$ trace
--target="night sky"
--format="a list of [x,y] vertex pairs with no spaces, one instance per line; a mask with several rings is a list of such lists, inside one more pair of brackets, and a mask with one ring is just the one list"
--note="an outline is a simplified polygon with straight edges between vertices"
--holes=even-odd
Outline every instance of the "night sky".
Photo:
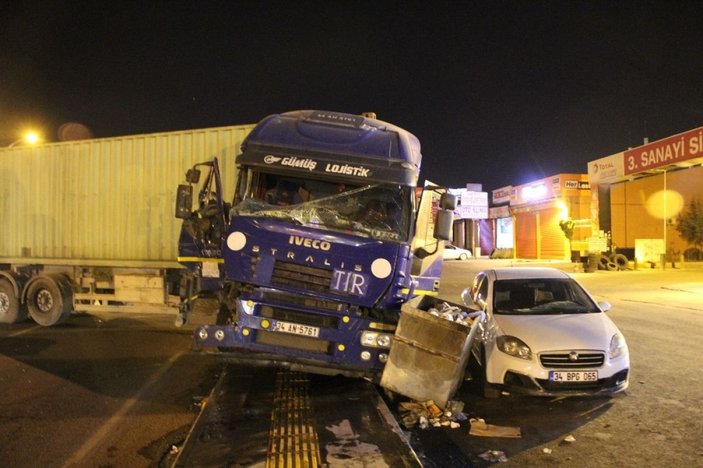
[[84,124],[95,137],[103,137],[253,123],[272,113],[311,108],[356,113],[375,111],[379,118],[408,129],[421,140],[424,158],[421,178],[452,187],[481,182],[485,191],[565,172],[587,172],[587,162],[635,146],[703,125],[703,2],[599,1],[526,1],[448,2],[362,1],[230,2],[26,1],[3,1],[0,7],[0,146],[13,142],[23,126],[41,127],[50,141],[59,141],[59,126],[72,121]]

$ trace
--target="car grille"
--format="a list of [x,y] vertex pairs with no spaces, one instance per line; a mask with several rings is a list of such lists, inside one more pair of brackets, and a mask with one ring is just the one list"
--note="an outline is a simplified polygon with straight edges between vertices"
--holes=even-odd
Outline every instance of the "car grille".
[[561,353],[559,354],[540,354],[540,361],[543,367],[554,369],[568,369],[577,368],[581,369],[592,368],[597,368],[602,366],[604,362],[604,353],[575,353],[577,358],[573,359],[571,353]]
[[329,270],[276,260],[271,279],[272,284],[282,286],[297,288],[311,291],[324,292],[328,292],[332,277],[332,271]]

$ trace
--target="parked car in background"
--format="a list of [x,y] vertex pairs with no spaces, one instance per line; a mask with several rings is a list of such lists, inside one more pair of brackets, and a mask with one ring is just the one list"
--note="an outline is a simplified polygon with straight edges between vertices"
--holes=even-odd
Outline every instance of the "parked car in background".
[[444,248],[443,257],[444,260],[465,260],[472,257],[472,252],[466,249],[460,248],[450,244],[445,244]]
[[463,291],[462,298],[467,305],[484,310],[485,318],[472,344],[471,365],[486,397],[500,396],[501,391],[549,396],[609,395],[625,390],[628,386],[630,362],[628,348],[624,337],[606,313],[611,307],[607,302],[596,302],[576,280],[560,270],[548,268],[514,267],[488,270],[478,273],[470,287]]

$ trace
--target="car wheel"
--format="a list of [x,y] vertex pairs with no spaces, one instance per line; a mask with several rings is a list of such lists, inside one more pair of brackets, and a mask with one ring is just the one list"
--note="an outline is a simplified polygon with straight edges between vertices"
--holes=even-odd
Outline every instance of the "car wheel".
[[487,365],[485,348],[483,346],[481,349],[481,383],[481,390],[484,398],[494,399],[500,397],[501,393],[500,391],[489,383],[487,379]]
[[467,254],[463,253],[459,256],[460,261],[461,260],[467,260],[468,257]]

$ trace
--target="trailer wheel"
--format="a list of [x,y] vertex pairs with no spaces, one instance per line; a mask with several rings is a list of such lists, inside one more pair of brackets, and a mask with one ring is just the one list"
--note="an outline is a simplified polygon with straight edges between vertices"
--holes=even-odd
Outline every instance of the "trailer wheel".
[[69,284],[63,278],[47,277],[40,277],[29,286],[27,294],[27,301],[29,314],[34,321],[43,326],[52,326],[60,323],[66,320],[71,313],[72,303],[72,292]]
[[10,281],[6,279],[0,279],[0,323],[13,324],[27,319],[27,314],[26,307],[21,304]]

